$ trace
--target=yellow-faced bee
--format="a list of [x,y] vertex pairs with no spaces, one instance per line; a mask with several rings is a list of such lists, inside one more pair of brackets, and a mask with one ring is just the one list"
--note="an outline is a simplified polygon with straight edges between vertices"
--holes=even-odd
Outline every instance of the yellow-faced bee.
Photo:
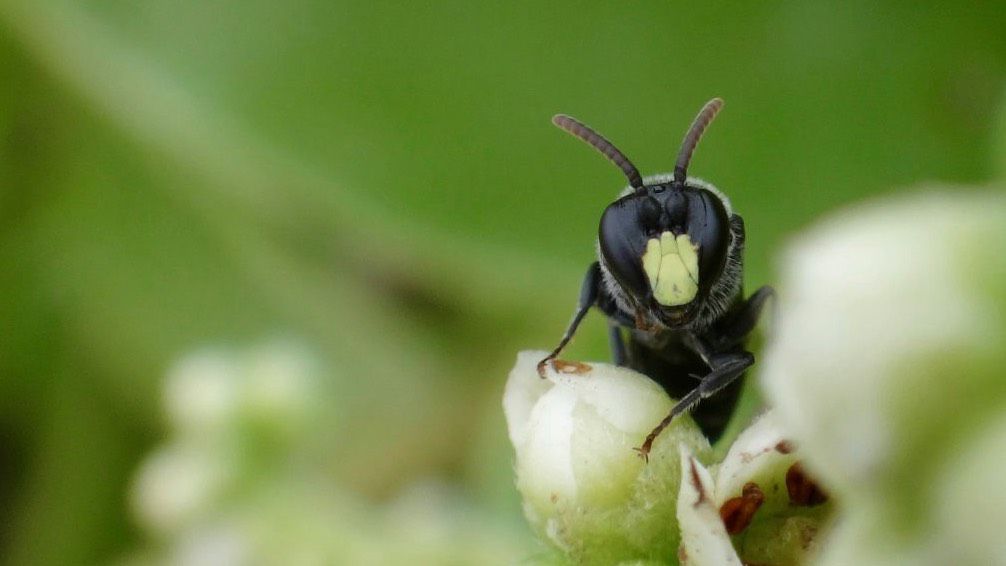
[[733,211],[727,197],[709,183],[687,175],[688,164],[700,138],[723,105],[717,97],[703,106],[684,138],[673,172],[644,178],[626,156],[602,136],[570,116],[556,115],[552,123],[591,145],[620,168],[630,183],[601,216],[597,244],[598,261],[590,266],[584,279],[576,312],[558,346],[537,367],[543,377],[548,364],[555,361],[590,308],[596,307],[608,316],[612,354],[616,364],[633,368],[658,382],[677,402],[667,417],[647,436],[638,451],[646,458],[655,438],[676,416],[692,410],[697,423],[711,440],[720,436],[736,404],[744,371],[754,363],[754,355],[745,349],[746,338],[756,324],[764,305],[775,294],[770,287],[762,287],[745,301],[742,283],[742,260],[745,236],[743,219]]

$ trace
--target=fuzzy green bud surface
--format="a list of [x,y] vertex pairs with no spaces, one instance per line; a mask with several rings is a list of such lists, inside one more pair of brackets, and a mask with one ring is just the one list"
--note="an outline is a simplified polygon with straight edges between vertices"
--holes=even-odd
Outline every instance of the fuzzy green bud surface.
[[503,401],[511,441],[515,449],[517,486],[523,498],[525,514],[538,534],[576,563],[611,564],[633,560],[667,560],[675,555],[680,538],[676,516],[676,501],[681,479],[678,446],[684,446],[701,457],[709,457],[709,444],[690,418],[679,418],[657,438],[647,464],[633,451],[671,408],[672,401],[656,383],[633,371],[606,364],[575,365],[569,374],[549,369],[545,380],[539,377],[535,366],[547,353],[533,351],[520,353],[508,381]]

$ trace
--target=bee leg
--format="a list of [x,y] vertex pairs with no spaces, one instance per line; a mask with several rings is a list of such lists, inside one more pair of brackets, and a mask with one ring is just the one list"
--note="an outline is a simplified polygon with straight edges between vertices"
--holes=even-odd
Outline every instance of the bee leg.
[[557,347],[545,358],[538,363],[537,368],[540,377],[544,378],[547,364],[557,358],[559,354],[571,339],[582,320],[589,310],[597,301],[601,278],[601,273],[599,263],[595,262],[589,267],[582,283],[578,304],[574,315]]
[[775,297],[775,290],[769,286],[763,286],[750,296],[743,305],[727,322],[721,330],[716,339],[716,348],[721,351],[741,344],[755,327],[767,302]]
[[636,449],[645,460],[648,456],[653,442],[662,431],[678,416],[691,410],[703,399],[710,397],[730,384],[743,374],[745,370],[754,364],[754,356],[749,352],[743,351],[735,353],[717,355],[712,359],[711,372],[703,378],[698,386],[683,397],[672,408],[670,412],[649,434],[644,441],[643,445]]
[[609,321],[609,342],[611,350],[613,363],[618,366],[625,366],[627,362],[627,355],[626,348],[619,325],[613,321]]

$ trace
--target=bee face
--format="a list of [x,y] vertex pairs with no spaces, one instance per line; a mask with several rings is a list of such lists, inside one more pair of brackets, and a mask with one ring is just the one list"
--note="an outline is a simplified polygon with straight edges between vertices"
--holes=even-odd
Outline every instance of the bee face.
[[[672,174],[644,179],[628,158],[609,141],[586,125],[566,115],[555,115],[553,123],[591,146],[619,167],[629,182],[630,188],[604,211],[600,222],[598,248],[606,285],[618,287],[611,291],[623,308],[632,308],[641,324],[640,317],[653,319],[670,328],[687,326],[705,311],[720,311],[726,296],[724,288],[736,287],[740,273],[725,273],[725,267],[732,254],[737,254],[743,237],[742,226],[735,235],[732,226],[733,217],[725,198],[709,185],[687,176],[687,169],[693,152],[706,128],[722,107],[722,100],[714,97],[702,108],[684,137]],[[722,295],[715,301],[707,301],[711,295]]]
[[616,283],[636,306],[651,313],[666,326],[675,327],[689,323],[699,311],[704,300],[722,273],[731,249],[730,213],[720,196],[692,180],[682,183],[670,180],[644,186],[610,204],[602,216],[599,228],[599,252],[604,265]]

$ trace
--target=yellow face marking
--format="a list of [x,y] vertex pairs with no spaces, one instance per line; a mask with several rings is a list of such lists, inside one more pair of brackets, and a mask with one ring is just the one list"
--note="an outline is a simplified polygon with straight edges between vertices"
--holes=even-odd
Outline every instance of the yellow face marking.
[[659,238],[651,238],[648,242],[642,258],[643,269],[647,276],[655,298],[659,304],[666,306],[680,306],[690,302],[697,296],[699,279],[697,245],[693,244],[687,234],[682,234],[675,237],[671,231],[664,231]]

